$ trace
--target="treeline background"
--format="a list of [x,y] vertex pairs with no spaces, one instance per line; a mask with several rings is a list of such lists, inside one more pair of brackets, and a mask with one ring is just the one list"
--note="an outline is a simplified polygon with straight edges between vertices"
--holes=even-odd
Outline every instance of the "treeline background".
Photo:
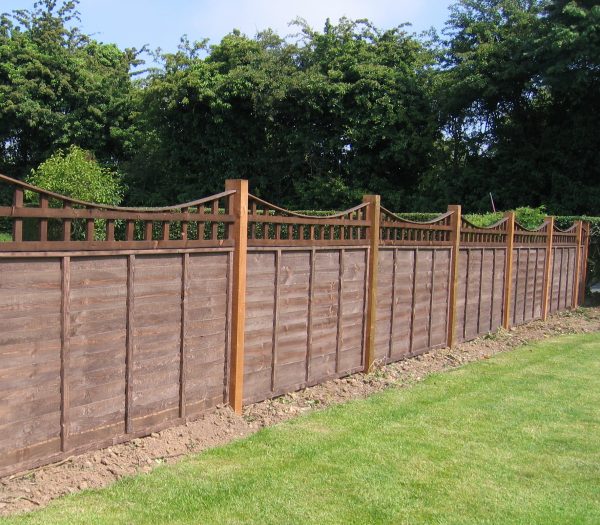
[[141,63],[142,49],[120,49],[115,44],[98,42],[80,29],[76,1],[42,0],[29,9],[0,16],[0,172],[22,179],[57,151],[76,145],[91,152],[101,165],[119,173],[126,187],[126,205],[167,205],[222,191],[225,178],[249,178],[252,193],[293,209],[341,209],[357,203],[364,193],[381,193],[387,208],[400,211],[435,211],[460,202],[468,212],[490,211],[490,192],[498,209],[545,206],[547,212],[562,215],[598,214],[600,198],[600,7],[596,0],[459,0],[453,5],[443,33],[413,34],[407,25],[384,31],[363,20],[326,21],[323,28],[314,29],[298,19],[293,27],[297,36],[285,38],[268,29],[252,37],[233,31],[216,45],[183,37],[177,53],[155,52],[152,65]]

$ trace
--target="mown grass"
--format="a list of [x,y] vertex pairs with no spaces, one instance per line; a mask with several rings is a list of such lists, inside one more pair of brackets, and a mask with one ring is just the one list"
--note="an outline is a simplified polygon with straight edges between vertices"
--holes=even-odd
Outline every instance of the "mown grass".
[[392,389],[365,400],[348,403],[265,430],[249,438],[192,457],[177,465],[162,467],[149,474],[125,479],[106,489],[69,496],[36,513],[0,521],[6,524],[38,523],[67,524],[194,524],[201,523],[318,524],[417,523],[456,524],[535,524],[600,523],[600,333],[559,338],[533,345],[446,373],[436,374],[410,389]]
[[0,242],[8,242],[12,241],[12,235],[7,233],[4,233],[0,232]]

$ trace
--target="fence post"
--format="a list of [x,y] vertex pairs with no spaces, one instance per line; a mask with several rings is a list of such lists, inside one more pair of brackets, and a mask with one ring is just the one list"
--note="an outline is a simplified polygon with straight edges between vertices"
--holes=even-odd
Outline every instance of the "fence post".
[[[23,221],[20,217],[13,220],[13,242],[23,242]],[[21,211],[19,209],[23,207],[24,199],[24,192],[22,188],[18,187],[14,189],[13,200],[13,207],[17,212]]]
[[572,302],[571,307],[576,309],[579,305],[579,285],[581,277],[581,269],[582,253],[583,249],[582,245],[583,227],[583,223],[580,219],[576,224],[576,247],[575,272],[573,282]]
[[247,254],[248,218],[248,181],[240,179],[226,181],[226,190],[233,190],[237,192],[230,197],[231,208],[228,212],[236,217],[232,228],[234,243],[232,279],[231,355],[229,381],[229,403],[236,413],[240,414],[242,410],[243,398],[245,317],[246,301],[246,276]]
[[590,222],[586,221],[582,221],[582,244],[581,248],[582,254],[580,283],[578,283],[579,290],[578,295],[580,305],[585,301],[587,274],[587,268],[589,251],[590,235]]
[[377,301],[378,265],[378,260],[380,236],[380,214],[381,204],[379,195],[368,195],[363,197],[363,203],[368,203],[369,239],[370,247],[369,254],[368,279],[367,314],[365,345],[365,359],[364,366],[365,372],[369,372],[373,364],[375,356],[376,317]]
[[508,218],[507,225],[507,240],[505,273],[504,292],[503,326],[503,327],[508,330],[511,325],[510,319],[511,310],[510,312],[512,284],[513,256],[515,221],[515,212],[508,212],[504,215]]
[[543,283],[544,287],[543,291],[542,312],[542,320],[546,320],[548,316],[552,284],[551,280],[553,260],[552,254],[553,248],[554,217],[546,217],[547,225],[546,253],[545,264],[544,279]]
[[447,338],[447,346],[452,347],[455,342],[456,330],[456,309],[458,281],[458,270],[460,250],[461,224],[462,214],[461,205],[449,205],[447,211],[452,213],[450,225],[451,225],[450,239],[452,243],[451,254],[451,261],[449,279],[449,296],[448,315]]

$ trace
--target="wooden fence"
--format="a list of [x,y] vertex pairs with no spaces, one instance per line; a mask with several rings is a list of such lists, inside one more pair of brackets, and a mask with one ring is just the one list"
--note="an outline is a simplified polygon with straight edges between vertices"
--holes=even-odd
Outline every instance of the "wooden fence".
[[116,208],[77,201],[0,176],[0,181],[13,187],[13,205],[0,207],[0,223],[12,227],[11,241],[0,243],[0,476],[65,458],[70,455],[124,441],[197,417],[224,402],[239,412],[244,405],[369,368],[376,362],[390,362],[537,318],[578,305],[585,276],[589,227],[580,221],[564,232],[555,228],[551,217],[538,230],[530,231],[516,224],[512,213],[490,228],[478,228],[461,217],[460,206],[450,206],[447,213],[428,223],[410,222],[381,207],[379,196],[367,196],[361,205],[330,217],[307,216],[282,209],[248,193],[247,181],[227,181],[224,193],[170,208]]

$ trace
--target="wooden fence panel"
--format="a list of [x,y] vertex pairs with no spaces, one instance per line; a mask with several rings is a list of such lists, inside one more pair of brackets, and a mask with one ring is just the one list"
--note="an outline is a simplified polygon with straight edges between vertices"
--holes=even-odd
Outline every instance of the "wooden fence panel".
[[434,254],[433,277],[431,294],[431,317],[430,321],[428,347],[431,348],[438,348],[446,346],[448,324],[449,290],[450,265],[451,249],[435,249]]
[[297,389],[306,382],[307,351],[308,345],[308,322],[311,255],[311,251],[282,251],[278,259],[279,267],[277,272],[278,276],[277,322],[275,338],[274,366],[272,392],[292,391]]
[[0,472],[6,467],[24,462],[34,462],[60,452],[61,442],[61,297],[61,260],[56,258],[34,260],[18,259],[0,260],[0,317],[2,324],[0,336]]
[[457,341],[469,340],[498,328],[502,324],[506,249],[502,248],[473,248],[460,248],[459,259],[457,305],[457,328],[456,333]]
[[324,378],[335,376],[338,324],[338,317],[340,282],[340,252],[331,250],[320,250],[315,252],[315,268],[313,296],[311,333],[312,337],[310,353],[309,370],[309,383],[319,383]]
[[580,223],[566,230],[556,229],[551,218],[534,231],[515,223],[513,213],[488,228],[480,228],[462,217],[459,205],[424,224],[406,220],[381,207],[378,196],[367,196],[359,206],[327,217],[308,216],[280,208],[247,193],[247,181],[228,181],[226,192],[182,205],[156,209],[111,207],[79,202],[0,176],[0,181],[14,185],[13,207],[0,207],[0,218],[11,227],[8,241],[0,244],[0,475],[58,460],[83,451],[130,439],[194,418],[228,400],[238,413],[247,404],[371,367],[372,361],[389,362],[492,331],[504,323],[507,327],[578,305],[575,287],[584,283],[589,225]]
[[550,313],[552,313],[564,310],[571,307],[574,282],[575,270],[576,251],[575,247],[570,247],[558,246],[553,249],[553,262],[551,276]]
[[132,384],[133,388],[131,414],[134,431],[151,427],[179,417],[179,398],[182,300],[181,296],[182,282],[181,255],[143,255],[135,258],[135,275],[133,289],[135,307],[133,317],[133,359],[131,367],[133,377]]
[[246,311],[245,336],[244,398],[245,403],[267,397],[271,390],[273,358],[273,333],[275,309],[276,252],[249,252],[247,260]]
[[[390,341],[392,338],[392,324],[395,311],[398,305],[398,295],[396,289],[397,282],[395,273],[398,269],[396,262],[396,249],[380,248],[379,253],[377,296],[376,330],[375,339],[375,362],[387,361],[390,356]],[[403,299],[408,302],[406,304],[411,305],[412,301],[412,290],[410,297],[404,296]],[[412,275],[409,281],[412,288]],[[410,264],[412,272],[412,260]],[[415,251],[411,250],[411,254]]]
[[341,296],[341,317],[339,325],[339,353],[336,374],[345,375],[356,371],[362,368],[365,331],[366,288],[368,256],[367,249],[346,249],[342,251],[343,264]]
[[230,252],[217,252],[215,253],[194,253],[189,255],[187,311],[184,343],[186,370],[183,388],[187,416],[195,416],[201,414],[227,400],[227,382],[230,351],[230,326],[228,321],[231,317],[230,306],[231,302],[230,275],[232,262]]
[[271,397],[322,381],[326,378],[336,377],[360,370],[363,365],[366,295],[367,250],[353,247],[330,250],[322,249],[311,251],[303,249],[250,252],[248,262],[245,368],[245,402],[255,401]]
[[386,248],[380,248],[380,255],[378,295],[377,340],[378,344],[377,359],[381,362],[392,362],[403,358],[409,355],[411,351],[411,341],[412,325],[414,320],[413,309],[415,278],[415,258],[416,250],[412,248]]
[[107,439],[116,434],[125,433],[125,386],[127,327],[127,256],[109,257],[88,257],[72,259],[70,266],[69,310],[70,314],[69,347],[70,357],[66,376],[69,384],[68,447],[72,448]]

